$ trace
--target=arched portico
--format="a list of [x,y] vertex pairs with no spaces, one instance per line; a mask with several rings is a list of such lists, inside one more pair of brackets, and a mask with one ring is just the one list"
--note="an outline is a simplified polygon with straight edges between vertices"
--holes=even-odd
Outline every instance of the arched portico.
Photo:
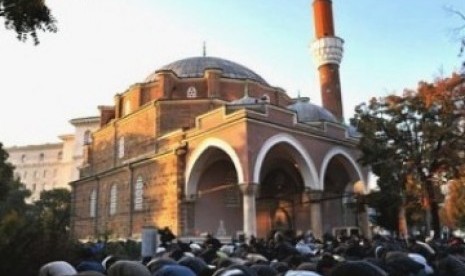
[[243,179],[243,173],[241,164],[235,150],[228,144],[220,139],[210,138],[201,143],[191,154],[187,164],[186,175],[186,197],[190,203],[192,222],[188,227],[191,234],[198,235],[204,232],[209,232],[219,236],[229,236],[243,230],[243,218],[242,214],[243,206],[243,198],[238,184],[240,179]]
[[260,182],[260,177],[261,169],[263,166],[264,161],[271,148],[278,144],[286,144],[294,149],[291,153],[296,163],[299,167],[301,175],[304,180],[304,186],[307,188],[317,190],[322,189],[319,186],[318,174],[316,168],[312,159],[305,148],[297,139],[290,135],[285,133],[281,133],[267,139],[258,152],[253,171],[253,182],[258,183]]
[[295,138],[289,134],[281,133],[269,138],[263,145],[257,155],[254,166],[253,177],[254,182],[258,184],[258,193],[256,198],[257,212],[257,235],[264,236],[271,230],[283,230],[287,229],[300,230],[307,230],[312,228],[311,221],[310,203],[305,195],[309,191],[319,189],[318,175],[312,160],[304,146]]
[[320,171],[320,186],[323,187],[323,192],[320,206],[323,218],[322,232],[331,232],[335,227],[354,226],[359,226],[366,235],[367,233],[367,222],[366,218],[360,215],[366,215],[364,208],[357,201],[357,196],[354,190],[355,183],[363,183],[365,186],[362,190],[366,191],[366,182],[361,168],[348,151],[341,147],[336,147],[327,152],[323,160]]
[[216,149],[220,150],[226,154],[230,159],[234,166],[235,170],[237,174],[237,179],[238,183],[244,182],[244,175],[242,166],[239,158],[235,150],[226,142],[220,139],[216,138],[208,138],[200,144],[195,149],[189,157],[187,163],[185,175],[186,182],[185,189],[186,198],[195,197],[197,190],[197,184],[202,172],[202,168],[207,166],[214,161],[215,156],[210,156],[207,149]]
[[363,175],[362,170],[359,165],[354,159],[348,151],[341,147],[335,147],[328,151],[328,152],[325,156],[322,162],[322,164],[320,168],[320,181],[319,185],[323,191],[324,189],[324,181],[328,166],[329,163],[335,156],[340,155],[344,157],[350,164],[355,171],[358,177],[357,181],[358,180],[360,180],[366,183],[365,178]]

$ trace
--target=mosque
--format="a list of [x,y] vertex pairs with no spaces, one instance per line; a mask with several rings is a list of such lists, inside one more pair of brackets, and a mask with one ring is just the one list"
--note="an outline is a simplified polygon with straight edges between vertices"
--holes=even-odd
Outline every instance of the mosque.
[[177,236],[197,236],[206,231],[218,236],[230,237],[242,232],[247,237],[253,236],[263,237],[272,229],[312,230],[316,237],[341,226],[358,226],[364,234],[368,234],[368,222],[365,208],[356,203],[356,193],[364,193],[369,171],[357,163],[359,152],[356,147],[359,139],[354,129],[344,124],[339,73],[339,67],[343,52],[343,40],[335,35],[331,0],[313,0],[313,8],[316,38],[312,45],[321,83],[322,107],[312,103],[305,97],[291,98],[284,90],[272,86],[257,73],[235,62],[220,58],[205,56],[186,58],[161,67],[144,80],[129,87],[124,93],[115,95],[113,106],[100,106],[100,127],[92,133],[92,139],[84,146],[84,161],[78,180],[71,182],[73,199],[72,231],[74,236],[81,239],[94,238],[105,234],[115,238],[139,238],[144,227],[169,227]]

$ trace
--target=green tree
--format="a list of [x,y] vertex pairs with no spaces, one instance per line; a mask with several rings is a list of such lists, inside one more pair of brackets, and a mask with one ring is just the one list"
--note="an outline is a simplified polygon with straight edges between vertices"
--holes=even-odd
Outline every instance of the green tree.
[[369,103],[364,103],[356,107],[354,116],[351,120],[351,124],[355,126],[362,135],[358,146],[361,151],[361,163],[371,167],[374,173],[380,177],[378,183],[381,189],[390,190],[401,195],[406,191],[407,176],[420,185],[430,211],[432,227],[437,238],[440,234],[439,207],[437,188],[445,179],[451,179],[457,177],[460,166],[465,163],[465,138],[464,134],[465,122],[464,116],[465,104],[465,89],[463,76],[453,75],[452,77],[432,83],[420,82],[418,89],[414,91],[406,90],[402,96],[392,95],[378,99],[372,98]]
[[22,41],[26,41],[30,36],[36,45],[39,43],[37,31],[57,32],[56,20],[51,14],[50,10],[46,5],[44,0],[0,0],[0,17],[4,18],[5,27],[12,30],[17,33],[17,38]]
[[2,275],[36,275],[40,266],[49,261],[58,259],[71,261],[76,258],[76,243],[71,240],[69,236],[70,208],[71,196],[69,190],[59,189],[42,192],[39,200],[33,204],[27,204],[26,199],[31,193],[20,183],[19,179],[14,179],[14,167],[7,162],[8,155],[0,142],[0,261],[0,271]]
[[43,191],[40,195],[40,199],[34,204],[38,209],[39,217],[43,225],[44,229],[50,232],[56,231],[58,232],[69,231],[70,220],[71,194],[69,190],[62,188],[58,188],[47,191]]

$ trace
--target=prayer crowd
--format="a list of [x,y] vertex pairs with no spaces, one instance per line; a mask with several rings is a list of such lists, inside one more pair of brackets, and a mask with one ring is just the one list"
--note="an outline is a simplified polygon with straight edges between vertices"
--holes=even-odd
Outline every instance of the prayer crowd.
[[42,276],[86,275],[131,276],[261,276],[340,276],[344,275],[391,276],[419,276],[430,275],[465,276],[465,244],[463,239],[456,237],[446,239],[426,241],[420,237],[401,239],[383,235],[375,235],[371,240],[355,235],[349,237],[341,235],[336,237],[327,233],[321,239],[317,239],[309,232],[297,235],[290,231],[272,231],[266,239],[257,239],[253,237],[248,241],[234,240],[226,244],[208,233],[201,243],[186,242],[176,238],[169,230],[160,232],[160,243],[154,255],[133,260],[123,256],[101,254],[101,248],[93,246],[87,247],[81,261],[75,265],[62,261],[55,261],[43,265],[37,275]]

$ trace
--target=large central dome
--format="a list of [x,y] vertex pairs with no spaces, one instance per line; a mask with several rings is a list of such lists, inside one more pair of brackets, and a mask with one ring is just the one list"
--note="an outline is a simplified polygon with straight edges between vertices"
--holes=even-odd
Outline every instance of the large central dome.
[[169,70],[174,72],[179,78],[194,78],[203,77],[206,69],[221,69],[223,77],[234,79],[249,79],[260,83],[269,86],[267,82],[262,77],[246,67],[237,63],[224,59],[213,57],[193,57],[176,61],[160,68],[146,78],[146,82],[154,81],[156,77],[156,72]]

